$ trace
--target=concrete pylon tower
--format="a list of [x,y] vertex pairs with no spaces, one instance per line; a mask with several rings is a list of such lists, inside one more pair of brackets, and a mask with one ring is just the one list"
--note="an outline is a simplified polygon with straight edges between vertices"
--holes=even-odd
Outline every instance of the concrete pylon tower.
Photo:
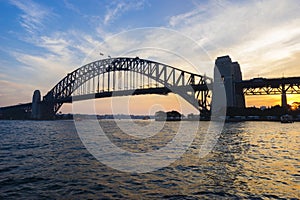
[[33,95],[32,102],[32,109],[31,118],[34,119],[40,119],[40,109],[41,95],[39,90],[35,90]]
[[[225,88],[227,103],[227,107],[230,108],[245,108],[245,100],[243,92],[241,88],[237,88],[236,85],[237,82],[241,82],[242,80],[242,75],[241,71],[240,66],[237,62],[232,62],[231,58],[227,55],[227,56],[218,57],[215,62],[215,64],[220,73],[222,81],[223,81]],[[214,77],[215,81],[216,80],[220,79],[220,77]]]

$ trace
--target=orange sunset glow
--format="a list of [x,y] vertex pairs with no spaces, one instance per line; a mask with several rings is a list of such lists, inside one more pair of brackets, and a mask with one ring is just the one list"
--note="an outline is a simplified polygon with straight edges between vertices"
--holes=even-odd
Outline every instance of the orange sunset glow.
[[[43,96],[70,72],[88,63],[110,57],[138,57],[163,63],[183,70],[213,77],[214,62],[217,57],[227,55],[240,64],[243,80],[247,80],[258,77],[269,78],[292,77],[299,77],[300,49],[300,23],[299,10],[288,1],[280,1],[276,3],[275,10],[272,1],[227,2],[219,1],[197,2],[189,1],[190,7],[166,11],[158,20],[153,14],[151,22],[144,23],[143,17],[135,17],[124,23],[120,17],[112,12],[97,23],[87,17],[82,18],[83,21],[77,20],[79,24],[68,25],[60,21],[52,11],[38,5],[34,7],[44,11],[35,15],[20,1],[11,1],[18,11],[14,16],[6,17],[10,23],[3,26],[0,39],[1,46],[4,53],[0,54],[1,59],[0,84],[0,106],[7,106],[31,102],[33,91],[39,89]],[[128,110],[134,114],[151,114],[160,108],[166,110],[181,110],[185,113],[196,112],[194,108],[176,95],[170,94],[166,96],[150,95],[131,97]],[[274,106],[281,104],[280,95],[278,96],[246,96],[246,107]],[[96,111],[100,114],[111,113],[111,99],[98,99],[96,105]],[[300,101],[300,95],[287,95],[288,104]],[[64,113],[72,113],[72,105],[66,104],[59,110]],[[119,101],[128,101],[126,97],[119,97]],[[126,112],[120,106],[119,112]],[[81,105],[88,104],[85,100]],[[9,25],[14,23],[14,27]]]

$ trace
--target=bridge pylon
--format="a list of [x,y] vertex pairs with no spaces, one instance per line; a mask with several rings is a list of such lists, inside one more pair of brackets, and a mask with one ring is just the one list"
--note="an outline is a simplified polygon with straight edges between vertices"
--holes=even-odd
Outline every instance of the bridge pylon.
[[227,56],[218,57],[215,62],[215,65],[219,72],[220,73],[216,73],[216,69],[215,68],[214,77],[215,75],[214,80],[219,80],[220,78],[220,77],[216,77],[217,75],[221,75],[221,77],[222,82],[223,81],[225,88],[227,104],[227,108],[245,108],[245,99],[242,88],[237,87],[236,83],[238,83],[242,81],[242,75],[241,71],[240,66],[237,62],[232,62],[231,58],[227,55]]
[[39,90],[35,90],[33,94],[32,101],[32,106],[31,119],[40,119],[41,117],[41,95]]
[[55,105],[55,100],[51,92],[50,92],[45,96],[43,97],[43,101],[41,103],[41,119],[50,120],[55,119],[55,116],[56,112],[54,111]]
[[55,103],[54,105],[54,100],[53,95],[51,98],[51,95],[46,95],[43,99],[43,101],[41,101],[41,95],[39,90],[35,90],[33,95],[31,109],[31,119],[36,120],[50,120],[55,119],[55,114],[54,109]]

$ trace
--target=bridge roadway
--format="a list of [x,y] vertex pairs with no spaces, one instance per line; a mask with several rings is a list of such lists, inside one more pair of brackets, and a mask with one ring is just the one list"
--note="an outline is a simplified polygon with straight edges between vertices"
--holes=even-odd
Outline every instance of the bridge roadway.
[[[236,83],[236,87],[242,88],[245,95],[278,95],[282,94],[282,85],[285,85],[286,94],[300,94],[300,77],[290,77],[288,78],[274,78],[270,79],[262,78],[255,78],[250,80],[246,80],[238,83]],[[131,90],[115,91],[106,91],[98,93],[71,96],[61,99],[57,100],[57,102],[66,103],[72,103],[72,101],[76,101],[87,100],[93,98],[104,98],[116,96],[140,95],[153,94],[166,95],[169,93],[171,93],[174,88],[160,87],[155,88],[147,88]],[[4,111],[10,109],[26,109],[24,108],[30,109],[32,103],[23,103],[17,105],[2,107],[0,109]],[[212,88],[212,84],[207,85],[190,85],[196,91],[204,91],[209,89],[207,88]],[[181,86],[181,90],[182,89],[187,86]]]
[[212,83],[207,85],[197,85],[183,86],[169,87],[145,88],[132,90],[112,91],[105,91],[97,93],[90,94],[78,95],[71,96],[57,100],[56,103],[71,103],[74,101],[79,101],[97,98],[104,98],[122,96],[140,95],[155,94],[162,95],[166,95],[175,91],[186,91],[192,89],[194,90],[192,91],[205,91],[209,90],[210,87],[212,87]]
[[[236,84],[236,87],[242,88],[245,95],[281,95],[283,91],[282,89],[282,85],[285,85],[285,90],[286,94],[300,94],[300,77],[290,77],[286,78],[274,78],[270,79],[262,78],[256,78],[249,80],[245,80]],[[152,94],[166,95],[172,92],[172,88],[162,87],[158,87],[156,88],[147,88],[131,90],[115,91],[106,91],[98,93],[71,96],[57,100],[57,102],[66,103],[71,103],[72,101],[76,101],[87,100],[93,98],[105,98],[115,96],[141,95]],[[3,111],[11,109],[30,109],[32,103],[23,103],[17,105],[2,107],[0,109]],[[212,88],[212,84],[207,85],[192,85],[193,91],[204,91],[209,89],[207,88]]]
[[[147,88],[131,90],[113,91],[105,91],[97,93],[94,93],[82,95],[77,95],[71,96],[57,100],[56,99],[55,103],[71,103],[74,101],[80,101],[92,99],[97,98],[104,98],[121,96],[138,95],[155,94],[162,95],[166,95],[173,92],[173,90],[180,90],[185,89],[188,87],[186,86],[179,86],[177,87],[170,88],[166,87],[148,88]],[[2,110],[17,109],[21,109],[26,108],[31,109],[31,107],[32,103],[23,103],[21,104],[3,107],[0,108]],[[195,91],[206,91],[209,89],[208,88],[212,87],[212,83],[208,85],[191,85],[190,89],[191,88]]]
[[17,105],[8,106],[2,107],[0,107],[0,111],[3,111],[11,109],[20,109],[27,110],[31,110],[32,103],[31,102],[29,103],[21,103]]
[[269,79],[263,78],[255,78],[250,80],[246,80],[239,83],[236,83],[236,87],[242,88],[243,90],[244,95],[273,95],[296,94],[300,94],[300,77],[289,77],[287,78],[273,78]]

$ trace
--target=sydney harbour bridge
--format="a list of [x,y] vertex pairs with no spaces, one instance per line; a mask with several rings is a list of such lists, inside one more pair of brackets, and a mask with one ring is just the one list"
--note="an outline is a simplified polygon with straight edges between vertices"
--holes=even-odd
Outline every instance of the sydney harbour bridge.
[[212,100],[214,95],[213,88],[214,83],[219,86],[224,88],[226,94],[224,100],[228,108],[245,108],[245,95],[276,95],[280,94],[282,98],[282,107],[286,107],[287,103],[286,94],[300,94],[300,77],[278,78],[274,79],[256,78],[249,80],[242,80],[242,75],[240,65],[236,62],[232,62],[229,56],[225,56],[216,58],[215,65],[214,76],[213,78],[200,74],[193,73],[161,63],[149,60],[139,58],[121,57],[102,59],[85,65],[69,73],[54,86],[43,98],[38,90],[34,91],[32,102],[28,103],[4,107],[0,108],[0,115],[11,116],[21,113],[27,113],[30,119],[54,119],[55,115],[64,103],[73,103],[71,102],[99,98],[108,98],[118,96],[141,95],[153,94],[166,95],[170,93],[174,93],[180,96],[197,109],[203,114],[209,115],[212,107]]

